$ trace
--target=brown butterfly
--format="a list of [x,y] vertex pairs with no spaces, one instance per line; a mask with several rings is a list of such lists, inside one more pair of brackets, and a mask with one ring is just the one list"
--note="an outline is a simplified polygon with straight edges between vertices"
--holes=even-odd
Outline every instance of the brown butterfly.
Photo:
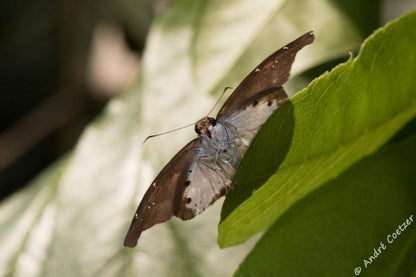
[[285,102],[288,98],[282,86],[288,80],[292,64],[298,51],[314,41],[314,36],[312,32],[308,32],[277,51],[267,58],[246,77],[227,100],[218,113],[217,118],[205,117],[196,122],[195,129],[198,137],[190,142],[176,154],[157,176],[148,189],[136,211],[124,242],[125,247],[135,247],[138,239],[142,232],[156,224],[169,220],[173,215],[185,220],[191,219],[203,211],[220,197],[225,195],[231,187],[234,175],[250,143],[257,132],[273,112]]

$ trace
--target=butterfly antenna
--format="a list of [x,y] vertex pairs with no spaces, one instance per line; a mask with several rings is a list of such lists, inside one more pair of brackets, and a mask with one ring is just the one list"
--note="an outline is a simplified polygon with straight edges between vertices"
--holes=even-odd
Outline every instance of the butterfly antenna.
[[[145,140],[143,141],[143,145],[149,139],[155,137],[174,132],[185,128],[195,124],[196,123],[191,123],[186,125],[169,131],[157,134],[151,135],[145,138]],[[221,99],[225,93],[228,89],[232,89],[232,87],[225,87],[221,95],[215,104],[212,108],[207,115],[207,118],[219,103]]]
[[225,93],[228,89],[232,89],[232,87],[225,87],[221,95],[215,104],[211,109],[207,115],[207,118],[219,103],[222,97],[223,97]]
[[157,134],[151,135],[145,138],[145,141],[144,139],[143,144],[149,139],[155,137],[170,133],[183,129],[190,126],[194,125],[196,123],[192,123],[188,124],[184,126],[178,128],[165,132]]

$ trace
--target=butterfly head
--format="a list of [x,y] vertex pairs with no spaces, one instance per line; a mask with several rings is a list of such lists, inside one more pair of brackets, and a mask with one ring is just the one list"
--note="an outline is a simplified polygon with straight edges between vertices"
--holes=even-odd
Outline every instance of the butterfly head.
[[211,133],[211,129],[216,125],[216,121],[214,118],[210,117],[205,117],[196,122],[195,127],[195,132],[199,135],[200,135],[204,134],[210,138],[212,138]]

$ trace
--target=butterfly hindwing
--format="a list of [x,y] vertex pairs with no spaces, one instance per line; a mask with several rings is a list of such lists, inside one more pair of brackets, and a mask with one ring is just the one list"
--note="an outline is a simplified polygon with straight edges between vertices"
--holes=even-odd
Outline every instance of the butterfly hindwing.
[[200,143],[200,139],[194,139],[178,152],[162,170],[152,183],[146,192],[134,216],[124,242],[124,246],[133,247],[137,244],[137,240],[142,232],[156,224],[169,220],[174,215],[177,203],[179,203],[185,187],[184,182],[186,172],[192,163]]
[[197,155],[187,173],[186,180],[186,188],[183,193],[182,198],[175,215],[184,220],[190,219],[202,212],[217,199],[222,196],[224,196],[231,186],[231,178],[234,176],[235,168],[220,156],[216,160],[212,157],[206,157],[203,153],[203,149]]

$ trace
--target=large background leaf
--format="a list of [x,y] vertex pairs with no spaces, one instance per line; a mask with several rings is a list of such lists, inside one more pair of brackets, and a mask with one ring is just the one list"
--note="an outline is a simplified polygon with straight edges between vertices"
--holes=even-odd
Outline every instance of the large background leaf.
[[278,110],[265,125],[251,145],[235,178],[238,185],[228,196],[223,208],[222,221],[219,227],[219,245],[224,246],[235,245],[269,226],[294,203],[330,179],[334,177],[361,158],[375,151],[382,145],[416,114],[416,82],[414,76],[416,69],[416,12],[415,11],[379,30],[364,43],[357,58],[337,67],[330,74],[325,74],[315,81],[306,89],[295,96]]

